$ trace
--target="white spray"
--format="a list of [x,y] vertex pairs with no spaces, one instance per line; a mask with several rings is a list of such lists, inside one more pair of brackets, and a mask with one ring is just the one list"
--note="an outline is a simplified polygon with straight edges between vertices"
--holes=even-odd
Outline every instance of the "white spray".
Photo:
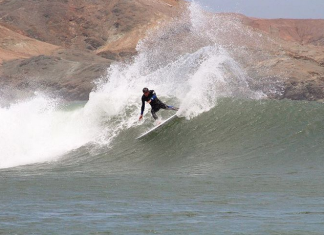
[[[198,5],[193,3],[190,8],[189,20],[187,15],[156,32],[152,33],[137,46],[138,54],[131,63],[116,63],[109,68],[107,78],[97,81],[97,89],[90,94],[90,98],[84,107],[68,111],[60,109],[58,101],[39,94],[32,99],[12,105],[6,108],[0,108],[0,168],[10,167],[47,161],[55,160],[72,150],[90,143],[97,145],[109,146],[112,140],[123,130],[142,124],[138,121],[141,103],[141,91],[143,87],[154,89],[160,99],[168,104],[181,107],[177,114],[189,119],[209,110],[215,106],[218,97],[229,96],[241,96],[253,98],[258,98],[264,94],[251,91],[245,79],[245,75],[237,64],[221,45],[211,39],[211,31],[204,33],[204,26],[207,22]],[[146,107],[146,118],[151,118],[147,112],[150,107]]]

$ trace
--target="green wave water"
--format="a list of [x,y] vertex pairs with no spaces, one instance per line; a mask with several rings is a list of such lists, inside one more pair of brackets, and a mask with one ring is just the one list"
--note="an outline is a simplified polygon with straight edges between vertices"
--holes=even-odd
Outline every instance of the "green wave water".
[[[284,101],[271,101],[239,100],[227,98],[219,100],[215,108],[191,120],[180,118],[168,124],[164,128],[149,135],[142,140],[135,140],[136,137],[148,127],[144,126],[138,127],[122,132],[115,140],[112,147],[107,153],[107,161],[128,162],[130,169],[138,164],[151,164],[161,166],[172,166],[172,171],[178,171],[177,167],[186,168],[197,164],[197,174],[204,174],[219,168],[221,164],[228,163],[246,166],[250,163],[256,170],[259,166],[263,170],[271,171],[273,166],[277,169],[285,170],[286,167],[305,167],[309,165],[322,166],[323,146],[324,137],[322,124],[324,111],[323,104],[315,103]],[[199,172],[199,164],[204,168]],[[190,173],[196,173],[191,168]]]
[[[153,133],[142,140],[134,139],[152,125],[148,123],[125,130],[114,140],[109,148],[83,147],[72,152],[57,162],[46,163],[1,170],[1,198],[0,231],[5,234],[186,234],[321,234],[324,226],[323,187],[323,121],[324,104],[292,101],[244,100],[225,98],[218,100],[218,104],[212,110],[190,120],[183,118],[176,119],[157,132]],[[161,111],[161,115],[168,115],[167,111]]]

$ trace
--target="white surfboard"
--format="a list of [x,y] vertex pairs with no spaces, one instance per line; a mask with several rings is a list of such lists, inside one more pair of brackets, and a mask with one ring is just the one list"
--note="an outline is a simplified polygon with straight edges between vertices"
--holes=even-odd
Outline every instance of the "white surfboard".
[[146,132],[136,138],[136,139],[140,139],[142,138],[148,134],[158,129],[173,119],[177,117],[177,116],[175,113],[174,115],[165,120],[158,125]]

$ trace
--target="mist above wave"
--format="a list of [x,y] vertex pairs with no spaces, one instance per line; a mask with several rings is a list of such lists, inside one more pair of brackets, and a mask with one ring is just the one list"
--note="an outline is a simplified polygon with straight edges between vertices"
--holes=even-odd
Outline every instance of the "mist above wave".
[[[224,42],[224,36],[240,27],[234,22],[230,21],[224,25],[220,25],[223,19],[214,18],[211,22],[197,3],[192,3],[182,17],[149,33],[147,37],[137,45],[138,55],[130,62],[122,62],[113,64],[108,70],[107,77],[98,79],[96,88],[90,95],[90,99],[85,105],[74,110],[67,110],[61,109],[58,100],[38,94],[34,98],[19,102],[0,109],[0,115],[2,126],[0,127],[1,143],[0,168],[10,167],[27,164],[55,160],[73,150],[90,143],[99,146],[110,146],[113,139],[122,131],[142,124],[138,119],[140,112],[142,88],[147,87],[154,89],[161,100],[168,103],[179,107],[178,115],[191,119],[215,107],[218,97],[231,97],[259,99],[266,96],[262,91],[250,88],[250,79],[232,55],[233,53]],[[145,115],[145,119],[150,119],[147,105]]]

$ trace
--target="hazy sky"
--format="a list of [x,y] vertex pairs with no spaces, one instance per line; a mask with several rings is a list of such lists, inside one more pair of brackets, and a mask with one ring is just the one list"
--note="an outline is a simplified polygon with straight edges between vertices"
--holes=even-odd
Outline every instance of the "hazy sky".
[[209,10],[217,12],[234,12],[241,13],[248,16],[263,18],[301,18],[324,19],[324,0],[194,0],[203,6],[208,8]]

